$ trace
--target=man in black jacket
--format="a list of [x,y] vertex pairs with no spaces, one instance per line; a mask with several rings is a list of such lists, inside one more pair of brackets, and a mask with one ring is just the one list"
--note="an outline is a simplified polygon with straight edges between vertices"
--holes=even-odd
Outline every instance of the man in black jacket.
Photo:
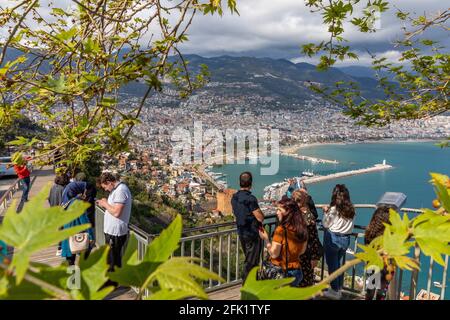
[[231,202],[234,216],[235,215],[238,233],[245,257],[244,269],[242,278],[244,283],[251,269],[259,265],[260,256],[262,247],[262,240],[260,239],[258,231],[264,220],[264,216],[258,204],[256,197],[250,193],[252,185],[252,174],[249,172],[245,172],[240,175],[240,185],[241,189],[233,195]]

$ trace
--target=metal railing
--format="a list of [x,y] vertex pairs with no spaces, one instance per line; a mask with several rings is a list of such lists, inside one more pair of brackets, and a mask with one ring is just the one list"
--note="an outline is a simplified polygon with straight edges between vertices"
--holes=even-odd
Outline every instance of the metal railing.
[[14,182],[5,192],[0,198],[0,214],[4,214],[3,213],[8,207],[12,198],[14,197],[15,192],[19,190],[20,188],[20,179],[16,179]]
[[[16,192],[21,189],[20,180],[20,178],[17,178],[14,182],[5,192],[0,198],[0,215],[4,214],[4,213],[9,206],[11,200]],[[33,171],[33,167],[31,164],[27,166],[30,173],[30,175]],[[30,189],[32,185],[36,177],[36,175],[30,183]]]
[[[186,256],[200,259],[200,265],[221,276],[226,281],[220,282],[213,280],[206,281],[202,284],[207,292],[223,289],[242,283],[240,275],[243,266],[244,258],[236,228],[235,221],[217,224],[209,225],[183,230],[179,248],[172,256]],[[416,299],[418,286],[426,288],[429,297],[431,290],[431,284],[437,273],[433,271],[436,267],[432,259],[421,254],[417,247],[413,255],[421,264],[421,275],[428,271],[426,279],[419,276],[419,271],[409,271],[397,270],[394,278],[391,282],[390,299],[399,300],[402,292],[408,292],[410,299]],[[344,289],[357,295],[364,295],[366,288],[366,276],[363,265],[354,266],[345,273]],[[138,242],[138,258],[142,259],[147,247],[157,235],[151,235],[133,225],[130,225],[130,232],[135,235]],[[364,226],[355,225],[355,231],[351,235],[351,252],[347,252],[347,258],[358,252],[358,244],[364,244]],[[96,235],[98,244],[104,244],[103,227],[103,219],[104,211],[96,206]],[[445,259],[446,265],[442,271],[440,298],[444,300],[448,265],[448,255]],[[315,271],[317,281],[324,279],[326,272],[324,256]],[[268,215],[264,224],[271,234],[274,230],[277,223],[274,215]],[[401,212],[416,214],[423,212],[417,209],[401,208]],[[375,205],[364,204],[355,206],[356,209],[376,209]],[[323,227],[318,223],[319,236],[323,239]],[[317,208],[323,208],[324,205],[317,205]]]

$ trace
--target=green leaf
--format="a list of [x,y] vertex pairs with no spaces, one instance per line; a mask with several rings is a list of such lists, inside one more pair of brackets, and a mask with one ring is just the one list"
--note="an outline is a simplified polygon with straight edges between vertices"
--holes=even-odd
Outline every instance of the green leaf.
[[411,270],[415,269],[419,270],[421,268],[420,267],[419,263],[415,260],[409,257],[405,256],[397,256],[393,258],[397,266],[402,269]]
[[6,143],[6,145],[10,145],[13,146],[13,145],[17,146],[24,145],[28,144],[29,140],[26,138],[21,136],[17,136],[15,140],[10,141]]
[[426,208],[423,213],[415,219],[413,226],[413,234],[420,248],[425,255],[430,256],[437,262],[442,265],[445,264],[441,254],[450,255],[450,216],[441,215]]
[[375,247],[371,245],[367,246],[361,245],[357,245],[364,251],[362,252],[354,254],[356,258],[363,260],[366,264],[366,268],[368,268],[372,266],[376,266],[381,269],[385,266],[383,260]]
[[387,225],[385,231],[383,235],[383,248],[386,253],[391,257],[396,256],[400,256],[408,253],[410,247],[414,244],[410,242],[407,243],[406,241],[408,237],[408,233],[402,232],[398,232],[396,233],[391,230],[391,226]]
[[400,214],[396,211],[390,208],[389,212],[390,218],[389,220],[391,224],[390,229],[392,232],[404,234],[405,236],[408,234],[409,230],[409,224],[410,222],[408,217],[406,213],[404,214],[403,219],[401,219]]
[[150,261],[163,262],[167,260],[171,255],[179,246],[179,242],[181,238],[182,228],[182,219],[181,215],[177,215],[176,217],[167,229],[166,229],[156,238],[151,242],[149,246],[145,255],[144,260]]
[[118,101],[114,98],[110,97],[104,97],[101,102],[100,105],[108,107],[115,105],[117,102]]
[[166,229],[156,238],[150,243],[144,256],[141,262],[138,260],[137,251],[137,239],[133,236],[131,237],[123,259],[121,268],[117,268],[114,272],[109,274],[111,279],[118,282],[123,285],[129,286],[133,286],[141,288],[144,284],[148,282],[149,278],[156,268],[168,259],[174,251],[178,248],[178,244],[181,237],[182,223],[181,215],[178,215],[167,229]]
[[89,255],[88,259],[84,259],[84,254],[81,255],[79,265],[81,272],[81,290],[72,290],[72,295],[81,300],[101,300],[114,290],[114,287],[110,286],[99,290],[105,283],[108,279],[107,274],[109,267],[107,260],[109,248],[108,246],[103,246],[96,250]]
[[448,185],[450,185],[449,178],[448,176],[436,173],[430,173],[430,174],[432,178],[432,182],[435,186],[437,195],[444,208],[447,212],[450,212],[450,188],[447,188]]
[[75,201],[66,211],[61,207],[46,208],[47,197],[50,189],[50,184],[36,196],[26,203],[21,213],[17,215],[15,211],[16,203],[10,206],[5,215],[2,225],[0,225],[0,239],[7,243],[15,248],[16,253],[13,258],[10,269],[16,268],[17,279],[17,283],[21,282],[28,267],[31,254],[54,245],[63,240],[90,227],[89,224],[78,226],[63,230],[59,230],[59,228],[77,218],[88,208],[89,204],[79,201]]
[[72,28],[66,31],[63,31],[56,35],[56,38],[62,41],[62,42],[66,42],[75,36],[78,32],[77,28],[75,27]]
[[241,299],[244,300],[307,300],[319,294],[323,290],[328,287],[326,284],[313,286],[304,288],[300,288],[290,287],[289,285],[295,279],[289,278],[273,280],[264,280],[260,281],[256,280],[256,275],[258,268],[256,267],[250,272],[244,285],[241,289]]
[[208,297],[201,285],[195,279],[204,280],[208,280],[210,279],[224,282],[224,280],[216,274],[194,263],[192,263],[198,259],[193,259],[189,257],[174,257],[161,264],[155,271],[149,280],[152,281],[157,280],[159,286],[163,290],[169,290],[190,293],[190,297],[195,297],[207,299]]
[[65,16],[68,14],[62,9],[60,8],[52,8],[52,14],[56,15]]
[[65,81],[65,77],[62,73],[58,79],[55,79],[52,77],[51,76],[47,82],[47,87],[59,93],[64,93],[66,88]]
[[0,300],[36,300],[51,299],[56,297],[52,293],[45,289],[32,283],[27,281],[22,281],[19,285],[15,284],[14,277],[5,274],[4,270],[0,270]]

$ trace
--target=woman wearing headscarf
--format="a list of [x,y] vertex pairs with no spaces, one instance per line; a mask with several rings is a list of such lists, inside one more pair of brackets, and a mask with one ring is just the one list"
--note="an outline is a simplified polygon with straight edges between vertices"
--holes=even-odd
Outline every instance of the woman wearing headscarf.
[[[66,209],[72,205],[76,200],[85,201],[90,198],[89,192],[92,188],[89,187],[88,183],[81,181],[76,181],[68,184],[63,192],[62,201],[64,208]],[[66,258],[70,266],[75,264],[76,254],[72,254],[69,243],[69,239],[65,239],[67,240],[62,241],[62,252],[61,256]],[[90,223],[87,214],[86,210],[81,216],[67,224],[62,228],[67,229],[76,226]],[[92,243],[94,240],[94,233],[92,227],[86,230],[89,234],[89,238]],[[85,253],[85,259],[89,254],[91,249],[90,245],[88,249]]]

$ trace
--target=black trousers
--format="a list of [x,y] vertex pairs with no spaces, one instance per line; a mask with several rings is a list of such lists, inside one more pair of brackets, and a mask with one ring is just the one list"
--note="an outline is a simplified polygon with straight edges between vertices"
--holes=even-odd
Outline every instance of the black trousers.
[[110,246],[110,249],[108,257],[109,270],[110,272],[114,271],[114,267],[119,267],[119,269],[122,265],[122,258],[124,247],[126,243],[129,234],[121,236],[116,236],[110,235],[105,233],[105,243]]
[[260,258],[261,257],[262,241],[259,237],[255,238],[249,238],[240,236],[240,240],[243,250],[245,257],[244,268],[242,278],[244,283],[250,271],[255,267],[259,266]]
[[[75,265],[76,258],[77,254],[72,254],[72,256],[68,257],[66,257],[66,260],[70,266]],[[84,259],[88,259],[89,256],[92,250],[92,247],[89,247],[84,253]],[[58,249],[62,248],[61,247],[61,243],[59,243],[59,245]],[[81,254],[83,254],[82,252]]]

